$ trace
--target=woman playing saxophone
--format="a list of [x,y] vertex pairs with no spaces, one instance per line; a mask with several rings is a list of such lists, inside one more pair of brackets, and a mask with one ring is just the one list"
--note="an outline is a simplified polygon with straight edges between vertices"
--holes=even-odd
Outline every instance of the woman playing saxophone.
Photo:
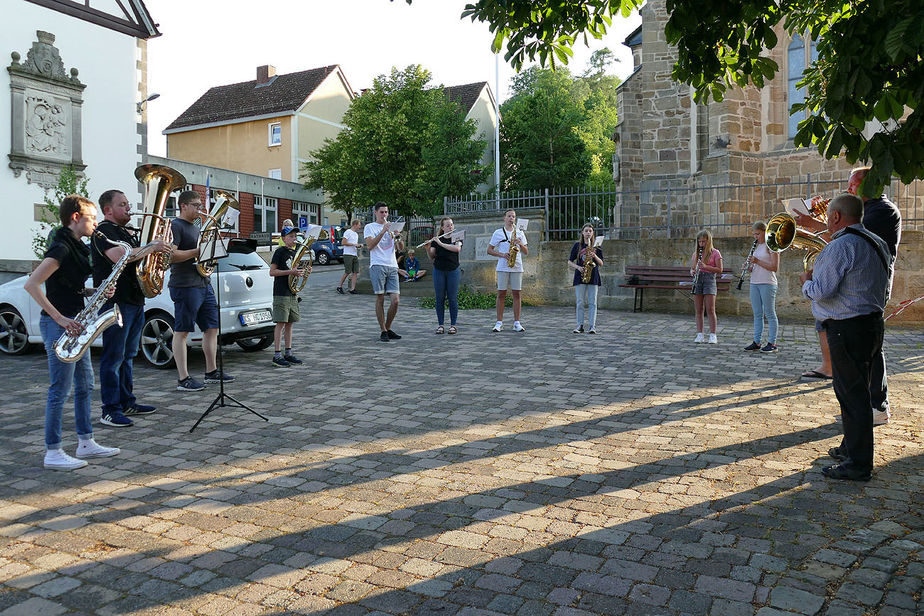
[[595,335],[596,303],[599,288],[601,284],[600,268],[603,264],[602,251],[595,247],[596,241],[595,231],[592,225],[588,223],[583,226],[579,241],[573,245],[568,263],[569,267],[574,270],[573,283],[576,294],[576,325],[572,333],[581,333],[585,331],[584,327],[585,311],[587,315],[588,326],[587,333]]
[[[63,334],[78,335],[85,328],[73,318],[82,312],[87,291],[83,283],[91,273],[89,248],[80,240],[93,234],[96,223],[96,205],[88,199],[77,195],[70,195],[63,200],[60,209],[61,227],[53,236],[42,260],[23,287],[42,309],[40,327],[48,359],[50,381],[45,412],[45,446],[44,467],[69,471],[87,465],[83,458],[106,457],[118,454],[120,449],[100,446],[94,441],[90,413],[90,406],[94,377],[89,351],[75,362],[63,362],[56,356],[54,344]],[[75,458],[65,453],[62,447],[62,410],[73,384],[74,390],[75,422],[79,442]],[[110,296],[114,291],[114,287],[109,290]]]

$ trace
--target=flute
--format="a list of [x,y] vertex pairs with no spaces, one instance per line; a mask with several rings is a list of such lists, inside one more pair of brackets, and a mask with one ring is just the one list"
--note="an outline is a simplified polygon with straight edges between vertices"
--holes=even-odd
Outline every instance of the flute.
[[737,290],[741,290],[743,284],[744,278],[751,263],[758,241],[759,240],[755,239],[750,250],[742,269],[737,286]]
[[453,234],[456,230],[454,230],[444,233],[443,234],[433,238],[431,238],[416,246],[416,248],[422,247],[432,242],[437,239],[440,239]]

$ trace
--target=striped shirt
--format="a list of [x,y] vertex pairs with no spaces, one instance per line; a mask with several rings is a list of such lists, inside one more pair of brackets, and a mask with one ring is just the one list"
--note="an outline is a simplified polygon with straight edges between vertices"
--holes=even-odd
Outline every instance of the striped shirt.
[[861,223],[850,227],[871,239],[879,246],[879,252],[886,257],[887,269],[873,246],[862,237],[841,230],[834,234],[831,241],[816,258],[812,279],[805,282],[802,288],[804,296],[812,300],[812,311],[815,318],[820,321],[831,319],[840,320],[883,311],[888,298],[892,268],[892,262],[888,246],[882,239],[866,230]]

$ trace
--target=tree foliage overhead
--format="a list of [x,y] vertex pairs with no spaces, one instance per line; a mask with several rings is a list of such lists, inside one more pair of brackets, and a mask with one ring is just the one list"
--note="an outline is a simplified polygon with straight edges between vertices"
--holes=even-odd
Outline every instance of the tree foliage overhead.
[[393,69],[389,76],[381,75],[375,79],[372,87],[353,101],[342,119],[345,127],[334,140],[327,140],[319,150],[311,153],[312,160],[304,164],[305,185],[310,188],[323,188],[330,196],[331,205],[351,215],[353,211],[370,206],[377,201],[388,202],[390,210],[404,216],[434,214],[442,211],[443,195],[470,193],[488,170],[479,162],[485,146],[483,141],[473,140],[477,125],[471,120],[466,121],[459,105],[448,99],[442,88],[429,87],[430,73],[418,65],[412,65],[403,70]]
[[596,185],[612,183],[611,161],[615,146],[611,139],[616,122],[615,86],[620,82],[618,78],[605,74],[606,68],[613,60],[609,50],[603,50],[592,59],[589,69],[580,77],[572,77],[567,69],[551,70],[532,67],[516,75],[511,81],[511,96],[501,108],[501,155],[502,183],[505,189],[537,189],[580,185],[588,181]]
[[[778,42],[773,28],[781,22],[788,33],[810,37],[817,42],[818,59],[804,72],[805,101],[791,110],[809,112],[795,139],[796,146],[814,144],[827,159],[842,154],[850,162],[871,160],[873,167],[862,188],[865,195],[876,194],[894,173],[905,182],[924,177],[924,151],[920,102],[924,97],[924,8],[920,0],[750,0],[666,0],[670,17],[665,30],[668,42],[676,46],[680,57],[673,70],[674,79],[694,86],[699,101],[722,98],[728,87],[752,84],[758,87],[779,74],[779,67],[768,55]],[[519,70],[527,59],[554,66],[556,62],[566,63],[578,37],[602,38],[616,13],[627,16],[641,5],[643,0],[480,0],[467,4],[461,16],[487,23],[494,36],[492,47],[497,52],[506,45],[505,59]],[[871,134],[863,130],[875,120],[882,124]]]

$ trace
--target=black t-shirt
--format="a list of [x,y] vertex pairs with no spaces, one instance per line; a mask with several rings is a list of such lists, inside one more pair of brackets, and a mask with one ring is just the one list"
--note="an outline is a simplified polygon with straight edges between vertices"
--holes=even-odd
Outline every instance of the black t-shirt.
[[[197,260],[195,257],[185,261],[171,264],[170,287],[205,287],[208,283],[208,278],[201,276],[196,266]],[[189,250],[197,247],[199,239],[199,230],[195,225],[180,218],[175,218],[172,222],[173,243],[180,250]]]
[[897,257],[897,247],[900,242],[901,230],[901,215],[897,207],[882,195],[878,198],[867,200],[864,204],[864,212],[862,220],[863,226],[886,242],[893,257]]
[[452,244],[451,237],[444,237],[433,242],[435,252],[433,260],[433,264],[434,268],[444,271],[453,271],[459,267],[459,253],[453,251],[447,250],[440,245],[443,244]]
[[[139,261],[133,261],[128,263],[119,277],[113,298],[113,302],[137,305],[144,305],[145,297],[138,282],[136,272]],[[94,286],[98,286],[111,274],[114,264],[104,253],[114,246],[94,235],[91,240],[91,249]],[[97,231],[109,239],[124,242],[135,248],[139,246],[139,242],[134,235],[125,228],[110,221],[105,220],[97,226]]]
[[[584,267],[586,260],[586,251],[584,251],[584,246],[582,242],[576,242],[572,248],[569,260],[573,262],[580,267]],[[586,284],[595,285],[601,285],[602,283],[599,266],[593,268],[590,281]],[[573,281],[573,286],[584,284],[582,279],[583,271],[574,270]],[[591,248],[598,257],[603,258],[603,254],[601,248]]]
[[[279,270],[287,270],[291,269],[289,264],[291,258],[295,256],[295,251],[285,246],[281,246],[274,251],[270,264],[275,264]],[[274,283],[273,290],[273,296],[290,296],[294,295],[291,291],[288,285],[288,276],[273,276]]]
[[[44,258],[51,258],[59,262],[59,268],[45,281],[45,294],[52,305],[65,317],[75,317],[84,307],[84,298],[81,293],[86,287],[85,283],[92,270],[89,259],[90,251],[89,247],[81,241],[67,228],[60,228],[54,235],[50,245],[44,254]],[[42,314],[47,314],[43,309]]]

